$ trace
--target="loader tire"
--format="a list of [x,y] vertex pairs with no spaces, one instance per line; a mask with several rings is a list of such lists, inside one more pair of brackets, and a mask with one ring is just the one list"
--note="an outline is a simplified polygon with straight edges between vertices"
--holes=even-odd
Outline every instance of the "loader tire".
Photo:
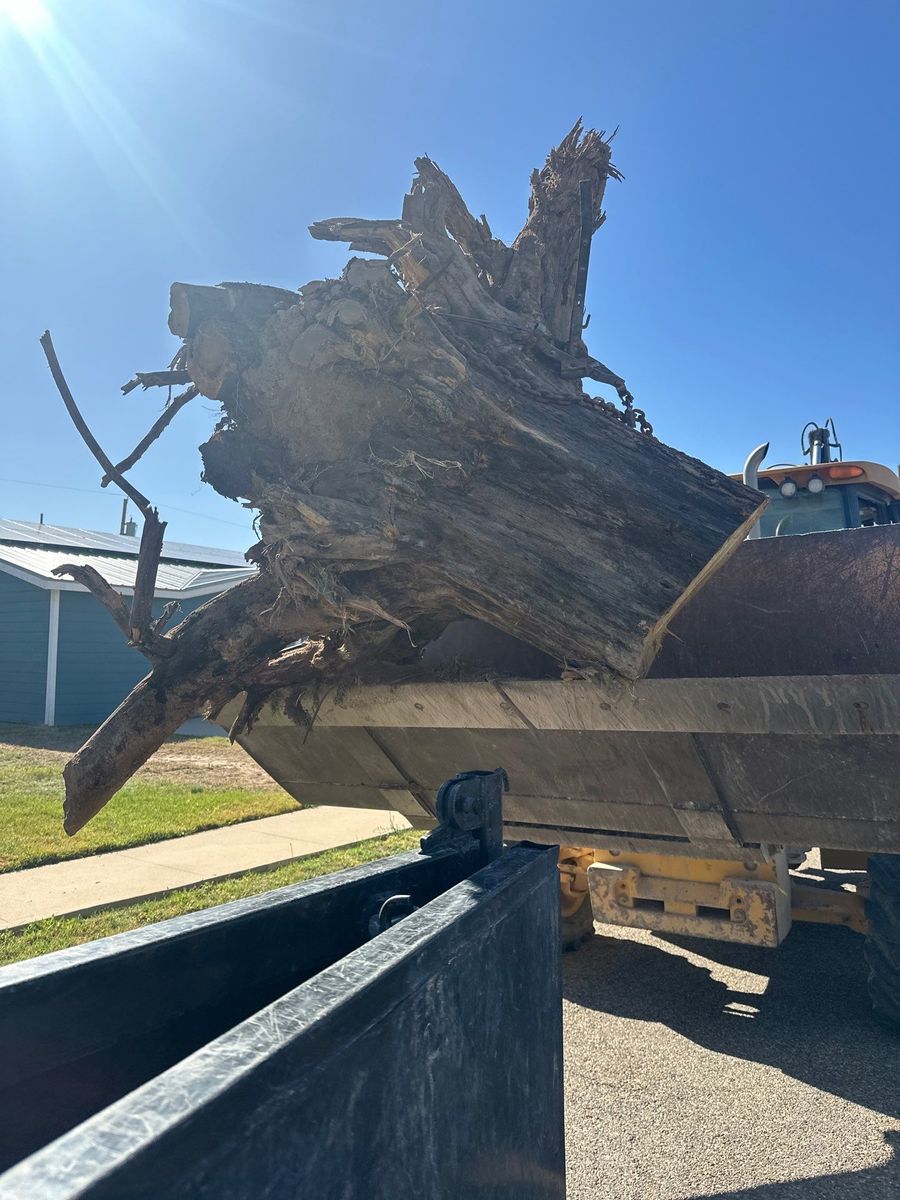
[[869,930],[866,941],[869,993],[875,1016],[883,1024],[900,1034],[900,855],[888,855],[874,854],[869,857],[869,896],[866,902]]
[[576,951],[594,935],[593,911],[587,895],[583,902],[574,913],[568,916],[560,916],[560,934],[561,948],[564,953]]

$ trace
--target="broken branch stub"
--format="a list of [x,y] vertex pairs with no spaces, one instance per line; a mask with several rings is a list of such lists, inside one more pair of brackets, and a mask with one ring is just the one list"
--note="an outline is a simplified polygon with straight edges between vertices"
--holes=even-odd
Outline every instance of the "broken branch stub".
[[[201,653],[192,616],[169,635],[177,650],[107,722],[66,778],[69,809],[93,812],[123,780],[123,767],[102,759],[125,743],[124,729],[139,718],[141,738],[128,744],[127,769],[132,771],[176,725],[187,706],[254,689],[247,720],[266,685],[266,669],[287,684],[278,650],[293,636],[323,637],[340,652],[296,661],[297,680],[328,677],[357,663],[373,672],[410,659],[455,616],[478,617],[581,671],[635,678],[646,672],[673,613],[738,544],[762,507],[760,495],[631,427],[630,396],[623,378],[591,357],[572,331],[578,320],[577,265],[586,266],[583,231],[600,227],[606,182],[615,177],[607,138],[576,125],[533,178],[527,223],[509,247],[470,214],[450,179],[429,159],[422,159],[398,220],[338,218],[313,224],[311,234],[381,258],[351,258],[339,279],[312,282],[296,292],[244,283],[172,286],[170,329],[185,340],[179,363],[201,393],[219,402],[223,417],[202,449],[205,479],[224,495],[245,500],[260,511],[260,543],[253,553],[270,599],[241,608],[239,588],[209,605],[203,620],[218,628],[217,605],[230,612],[242,652],[225,658],[211,646]],[[582,391],[584,376],[614,386],[627,405],[621,420]]]

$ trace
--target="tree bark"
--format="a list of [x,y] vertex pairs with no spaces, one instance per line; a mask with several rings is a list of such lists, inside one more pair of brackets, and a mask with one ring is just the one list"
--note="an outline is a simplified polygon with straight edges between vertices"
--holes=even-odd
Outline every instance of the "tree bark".
[[[64,771],[66,790],[64,818],[66,832],[75,834],[185,720],[206,709],[217,709],[240,690],[239,678],[250,686],[254,669],[266,664],[295,630],[298,617],[312,635],[320,626],[313,611],[301,617],[293,605],[279,604],[279,588],[269,573],[262,573],[225,592],[190,614],[169,636],[178,650],[174,656],[161,659],[68,763]],[[305,676],[302,665],[298,664],[297,678],[307,680],[316,674],[311,668]],[[317,643],[306,657],[311,658]]]
[[[67,828],[86,820],[189,712],[254,687],[254,701],[275,678],[327,678],[353,664],[408,660],[455,616],[480,617],[587,676],[610,673],[633,680],[646,672],[674,613],[737,546],[760,510],[760,495],[637,430],[626,383],[570,336],[580,314],[576,275],[583,236],[582,181],[591,185],[589,234],[603,223],[602,200],[612,168],[608,140],[577,125],[533,176],[528,220],[511,247],[494,237],[485,218],[472,217],[451,181],[430,159],[422,158],[399,220],[332,219],[311,225],[311,234],[381,258],[351,258],[339,280],[314,281],[296,292],[250,284],[172,285],[170,328],[186,342],[182,365],[200,392],[222,404],[222,419],[202,449],[205,479],[224,495],[244,499],[260,510],[259,580],[229,592],[171,631],[177,650],[137,688],[67,768]],[[323,638],[329,652],[284,659],[281,648],[300,635]],[[584,394],[583,377],[615,388],[626,409]]]

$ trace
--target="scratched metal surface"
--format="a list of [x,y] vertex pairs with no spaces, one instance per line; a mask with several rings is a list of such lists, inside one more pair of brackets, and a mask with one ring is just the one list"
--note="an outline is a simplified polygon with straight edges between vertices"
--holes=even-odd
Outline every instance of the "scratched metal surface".
[[[335,1200],[564,1200],[565,1186],[562,1072],[562,1012],[558,934],[558,879],[554,854],[533,847],[511,848],[499,859],[429,900],[406,919],[269,1000],[219,1035],[0,1177],[1,1200],[176,1200],[269,1200],[308,1197]],[[218,974],[243,970],[286,979],[280,964],[302,956],[311,931],[295,920],[313,897],[330,891],[333,904],[351,878],[353,909],[360,916],[360,887],[366,883],[396,890],[405,882],[388,876],[431,869],[410,855],[294,889],[277,922],[279,892],[237,904],[254,929],[239,947],[207,946],[234,918],[235,905],[207,910],[192,964],[183,963],[183,976],[213,990]],[[132,947],[166,941],[165,924],[110,940],[129,986],[152,985],[153,974],[134,970]],[[332,936],[327,911],[316,913],[319,939]],[[102,1007],[109,996],[85,996],[76,985],[67,994]],[[141,1027],[140,1015],[114,1007],[120,1021]],[[57,1102],[56,1091],[44,1089],[44,1104]],[[81,950],[104,954],[103,942]]]
[[900,670],[900,525],[884,526],[746,541],[675,619],[649,675],[653,678],[720,677],[724,676],[897,674]]

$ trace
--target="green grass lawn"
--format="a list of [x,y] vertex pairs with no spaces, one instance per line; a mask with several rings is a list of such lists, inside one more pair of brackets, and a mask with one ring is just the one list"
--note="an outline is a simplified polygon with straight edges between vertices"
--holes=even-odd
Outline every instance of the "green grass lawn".
[[239,747],[231,746],[225,738],[178,739],[166,745],[83,830],[70,839],[62,829],[63,769],[70,747],[60,748],[54,743],[36,745],[7,726],[0,729],[0,872],[126,847],[297,809],[297,803],[283,790],[273,785]]
[[0,932],[0,966],[149,924],[343,869],[418,847],[421,831],[409,830],[375,838],[346,848],[327,851],[306,857],[273,869],[251,871],[230,879],[200,884],[170,892],[166,896],[129,905],[107,908],[83,917],[52,918],[30,924],[16,931]]

